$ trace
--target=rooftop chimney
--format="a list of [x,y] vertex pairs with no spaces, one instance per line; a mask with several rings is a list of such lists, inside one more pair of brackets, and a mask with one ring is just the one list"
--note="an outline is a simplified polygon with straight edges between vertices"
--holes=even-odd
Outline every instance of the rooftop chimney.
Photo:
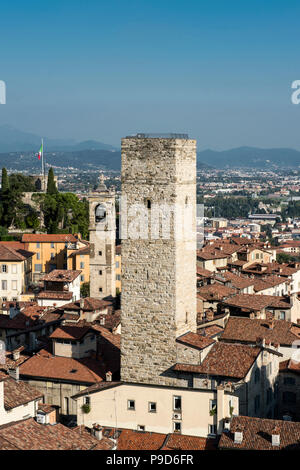
[[16,369],[9,369],[8,372],[10,376],[11,377],[17,381],[19,381],[19,367],[14,368]]
[[16,361],[20,358],[20,352],[19,350],[15,350],[14,352],[13,350],[13,360]]
[[106,381],[112,381],[112,375],[111,371],[108,371],[106,374]]
[[243,440],[243,429],[240,427],[236,429],[234,433],[234,443],[237,444],[241,444]]
[[272,446],[276,446],[276,447],[280,446],[280,431],[278,426],[275,426],[271,433],[272,435]]
[[93,431],[92,431],[94,436],[96,439],[101,440],[103,436],[103,432],[102,434],[103,428],[98,424],[93,424]]

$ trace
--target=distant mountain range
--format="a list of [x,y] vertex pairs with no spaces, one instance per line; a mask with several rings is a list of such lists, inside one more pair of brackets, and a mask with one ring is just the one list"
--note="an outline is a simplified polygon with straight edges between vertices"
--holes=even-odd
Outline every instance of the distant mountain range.
[[[114,146],[93,140],[89,140],[77,143],[73,140],[44,138],[45,157],[48,164],[61,167],[73,167],[81,169],[105,169],[120,170],[121,162],[120,150]],[[261,169],[290,168],[298,168],[300,164],[300,151],[287,148],[264,149],[252,147],[241,147],[223,151],[204,150],[197,153],[197,168],[257,168]],[[24,132],[4,124],[0,129],[0,165],[19,171],[25,170],[29,168],[36,169],[40,168],[40,163],[34,155],[38,152],[41,142],[41,137],[34,134]]]
[[258,168],[263,169],[280,167],[295,168],[300,167],[300,151],[287,148],[264,149],[253,147],[241,147],[223,151],[204,150],[198,153],[197,166],[201,163],[203,163],[216,168]]
[[[38,152],[41,144],[41,137],[34,134],[21,131],[9,125],[2,125],[0,128],[0,153],[13,152],[25,152],[27,151]],[[44,140],[45,151],[77,151],[89,149],[90,150],[118,150],[111,145],[92,140],[77,143],[73,140],[61,139],[53,139],[45,137]]]

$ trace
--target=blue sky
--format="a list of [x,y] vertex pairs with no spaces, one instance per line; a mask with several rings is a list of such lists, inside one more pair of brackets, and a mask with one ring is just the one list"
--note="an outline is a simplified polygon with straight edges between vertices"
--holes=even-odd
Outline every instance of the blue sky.
[[243,145],[266,147],[290,147],[300,149],[300,105],[291,104],[291,83],[300,78],[300,5],[298,1],[252,0],[179,1],[95,0],[12,1],[1,4],[0,19],[0,79],[7,83],[7,105],[0,105],[0,124],[10,124],[22,130],[49,137],[70,138],[77,140],[95,139],[118,146],[122,136],[137,132],[187,132],[198,141],[198,148],[226,149]]

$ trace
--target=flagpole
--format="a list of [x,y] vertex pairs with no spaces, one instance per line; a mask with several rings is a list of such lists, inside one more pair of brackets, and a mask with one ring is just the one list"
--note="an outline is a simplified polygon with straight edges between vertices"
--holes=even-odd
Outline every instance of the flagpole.
[[43,189],[45,192],[45,178],[44,163],[44,159],[43,155],[44,151],[43,153],[44,148],[43,141],[43,137],[42,139],[42,168],[43,184]]

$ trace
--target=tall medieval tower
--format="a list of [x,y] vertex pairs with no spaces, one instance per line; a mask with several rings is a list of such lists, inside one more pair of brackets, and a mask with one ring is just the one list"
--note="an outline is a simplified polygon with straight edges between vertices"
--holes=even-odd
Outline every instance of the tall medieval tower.
[[170,385],[176,384],[176,380],[171,368],[177,361],[176,338],[188,332],[196,332],[196,141],[188,139],[187,135],[153,136],[142,134],[136,136],[122,139],[122,190],[121,213],[122,263],[122,296],[121,301],[122,315],[121,360],[121,380],[125,382]]
[[89,205],[89,223],[90,245],[90,296],[100,299],[116,295],[115,278],[115,239],[116,235],[115,218],[115,192],[108,190],[104,183],[103,174],[97,189],[88,195]]

